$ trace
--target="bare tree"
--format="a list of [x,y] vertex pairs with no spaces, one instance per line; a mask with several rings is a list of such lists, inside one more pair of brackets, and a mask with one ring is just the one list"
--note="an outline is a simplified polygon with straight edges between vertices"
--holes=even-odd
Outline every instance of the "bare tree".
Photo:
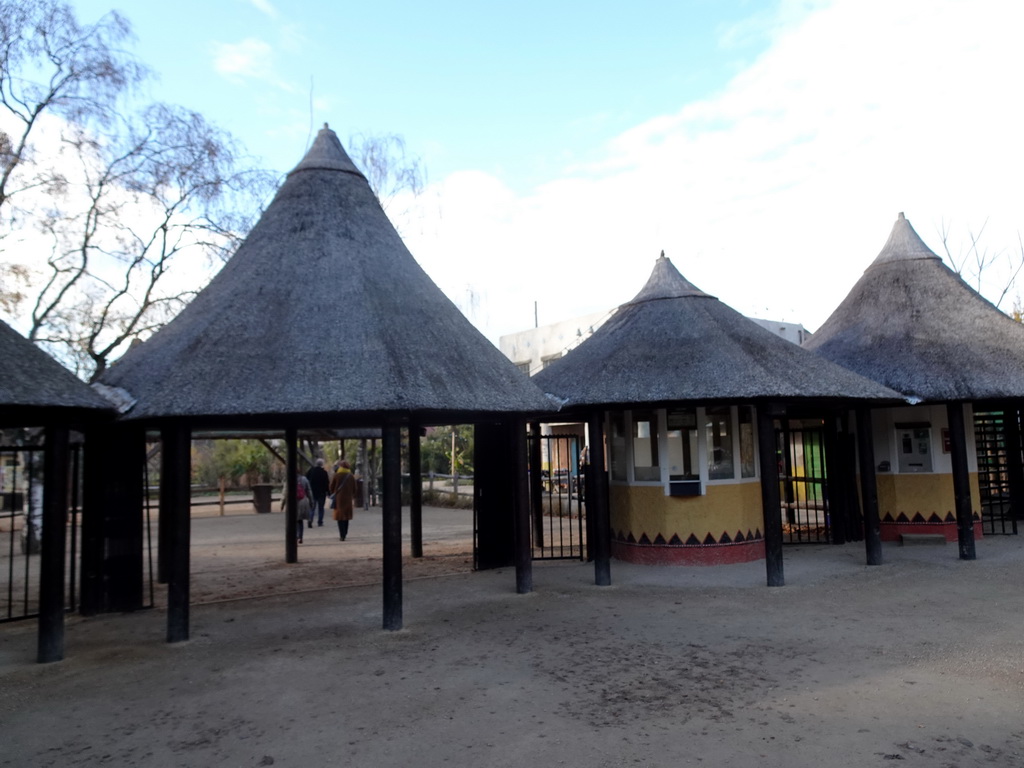
[[27,162],[32,164],[36,156],[34,141],[42,117],[49,115],[83,126],[108,124],[115,118],[117,99],[147,76],[147,70],[131,55],[120,47],[133,36],[126,18],[113,11],[91,25],[80,25],[69,7],[64,3],[53,0],[0,0],[0,115],[6,118],[0,128],[0,214],[4,213],[12,197],[27,190],[46,187],[54,181],[45,173],[15,174]]
[[[1009,297],[1024,266],[1024,243],[1019,232],[1017,249],[1005,248],[992,251],[984,241],[984,234],[988,223],[987,219],[978,230],[967,227],[967,244],[954,250],[951,244],[952,236],[952,223],[942,220],[940,234],[946,260],[954,271],[971,284],[980,294],[990,293],[992,302],[997,308]],[[1018,295],[1016,300],[1018,305],[1020,300]]]
[[[29,339],[63,347],[63,356],[96,378],[123,344],[163,326],[201,287],[193,274],[206,275],[228,257],[252,222],[235,211],[254,212],[272,184],[268,174],[235,170],[239,150],[229,136],[209,125],[200,115],[180,108],[157,104],[146,109],[131,122],[121,122],[113,140],[100,141],[79,126],[64,133],[65,169],[76,163],[75,173],[66,170],[61,191],[50,195],[51,206],[40,214],[36,225],[46,233],[49,247],[31,310]],[[186,264],[174,270],[185,254],[193,275],[185,275]]]
[[371,188],[394,226],[400,230],[400,221],[408,211],[408,206],[396,211],[397,201],[410,198],[414,199],[422,193],[426,182],[426,172],[419,157],[408,154],[403,137],[395,134],[370,135],[354,134],[349,137],[349,150],[353,160],[366,177]]
[[94,380],[131,340],[141,338],[166,322],[188,301],[243,237],[273,185],[268,173],[238,170],[245,156],[232,138],[184,108],[155,104],[131,113],[119,106],[118,97],[145,73],[141,66],[115,46],[131,36],[125,19],[112,13],[93,26],[81,27],[65,4],[44,0],[28,3],[25,13],[0,0],[0,13],[13,12],[0,25],[1,100],[8,122],[22,126],[17,137],[7,140],[0,201],[0,239],[6,260],[0,292],[0,308],[15,316],[24,307],[29,338],[44,345],[84,376]]

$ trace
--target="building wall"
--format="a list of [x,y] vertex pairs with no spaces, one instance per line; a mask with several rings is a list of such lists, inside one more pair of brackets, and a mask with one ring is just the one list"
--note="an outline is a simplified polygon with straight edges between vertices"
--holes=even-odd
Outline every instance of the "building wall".
[[[883,541],[898,541],[902,533],[942,533],[948,541],[957,541],[956,511],[952,475],[952,458],[948,446],[948,423],[946,405],[909,406],[875,411],[873,415],[873,430],[881,537]],[[900,455],[903,448],[900,437],[908,424],[928,425],[929,434],[928,441],[931,466],[929,471],[900,471]],[[965,414],[971,504],[976,539],[982,536],[981,508],[975,440],[972,428],[974,412],[967,406]]]
[[666,496],[661,486],[611,485],[610,500],[613,556],[626,561],[653,564],[706,565],[744,562],[764,558],[763,523],[760,480],[708,485],[705,495],[690,497]]

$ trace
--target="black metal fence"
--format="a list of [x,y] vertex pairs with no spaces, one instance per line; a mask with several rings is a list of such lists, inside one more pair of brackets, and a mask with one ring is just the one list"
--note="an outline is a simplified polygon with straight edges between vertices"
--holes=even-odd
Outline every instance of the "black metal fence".
[[797,421],[784,421],[777,435],[780,460],[780,472],[784,542],[789,544],[812,543],[828,543],[831,539],[828,493],[826,477],[826,457],[823,427],[819,424],[808,424]]
[[586,538],[584,475],[580,470],[580,454],[584,439],[578,435],[545,435],[537,436],[531,434],[529,438],[532,535],[533,560],[576,559],[583,560],[587,559]]
[[[43,501],[43,448],[36,446],[0,446],[0,623],[38,617]],[[81,446],[72,445],[70,457],[70,489],[65,551],[66,607],[71,611],[78,605],[78,574],[80,557],[79,528],[81,509]]]
[[[974,420],[979,487],[982,512],[983,535],[1008,535],[1017,534],[1017,522],[1012,511],[1009,470],[1009,463],[1012,459],[1008,453],[1007,428],[1017,426],[1009,423],[1008,419],[1017,418],[1017,411],[993,411],[975,411]],[[1017,455],[1016,460],[1020,461],[1021,457]]]

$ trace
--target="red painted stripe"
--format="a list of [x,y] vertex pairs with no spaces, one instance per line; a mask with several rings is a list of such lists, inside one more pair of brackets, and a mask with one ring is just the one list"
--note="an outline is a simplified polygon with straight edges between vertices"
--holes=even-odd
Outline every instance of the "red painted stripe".
[[612,541],[612,556],[619,560],[638,564],[651,565],[708,566],[749,562],[765,558],[764,542],[762,538],[753,541],[711,545],[682,545],[678,546],[633,544],[621,541]]

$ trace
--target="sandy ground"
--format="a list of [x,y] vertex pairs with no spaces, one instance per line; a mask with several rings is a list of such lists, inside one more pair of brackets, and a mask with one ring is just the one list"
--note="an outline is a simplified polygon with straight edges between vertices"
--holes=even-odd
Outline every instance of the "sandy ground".
[[[308,533],[297,566],[282,566],[280,541],[250,546],[263,524],[280,532],[279,515],[197,520],[194,526],[194,605],[191,641],[167,645],[164,610],[68,620],[66,660],[51,665],[34,664],[35,627],[25,623],[0,626],[0,766],[521,766],[888,766],[1024,766],[1024,618],[1021,591],[1024,538],[995,536],[978,542],[978,561],[958,562],[955,547],[885,547],[886,566],[867,568],[860,545],[786,549],[786,587],[766,588],[763,562],[711,568],[652,568],[612,562],[613,587],[594,587],[592,566],[575,562],[535,564],[533,594],[516,595],[513,570],[453,574],[469,555],[439,555],[417,575],[406,569],[403,631],[382,631],[379,571],[363,570],[349,545],[365,534],[367,550],[380,515],[358,516],[351,540],[337,543],[328,526]],[[458,514],[428,524],[427,549],[435,526],[466,535]],[[260,583],[279,593],[256,599],[224,599]],[[374,583],[343,587],[336,581],[346,568]],[[263,546],[274,562],[238,553]]]

